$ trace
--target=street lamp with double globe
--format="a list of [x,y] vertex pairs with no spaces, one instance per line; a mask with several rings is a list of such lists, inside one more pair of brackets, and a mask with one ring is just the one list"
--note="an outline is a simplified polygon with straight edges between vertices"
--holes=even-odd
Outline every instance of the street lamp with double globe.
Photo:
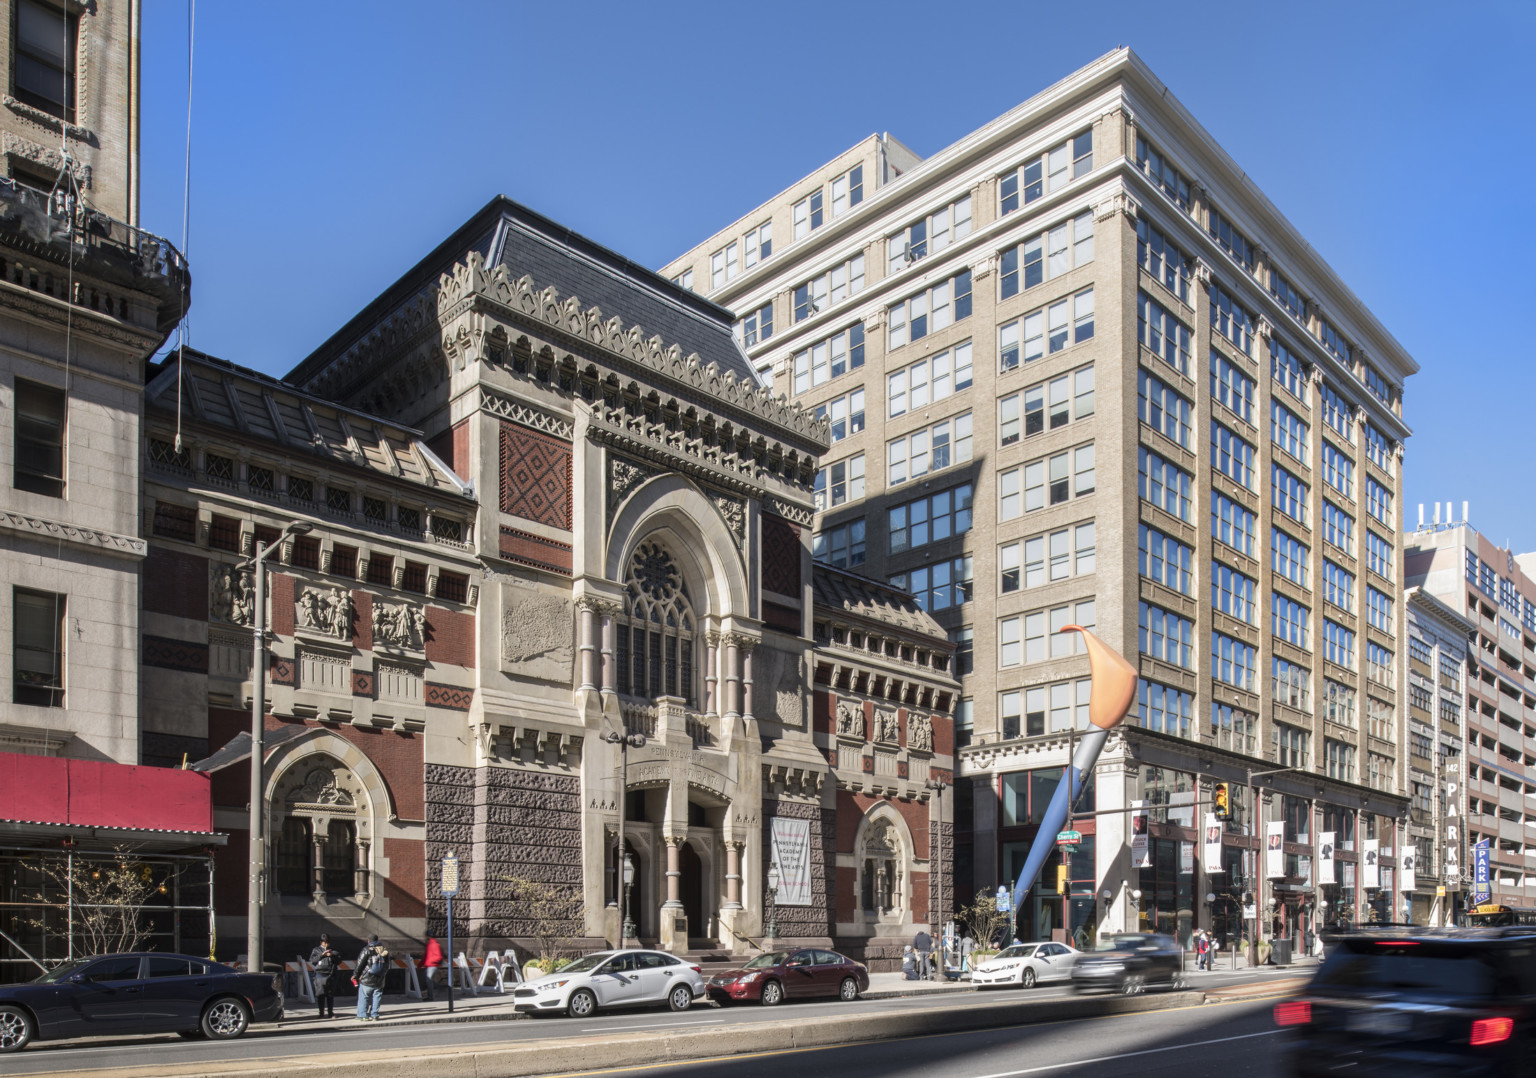
[[766,928],[767,939],[771,941],[777,939],[776,906],[776,898],[780,880],[779,868],[775,860],[770,865],[767,876],[767,909],[768,920]]
[[621,911],[621,948],[628,941],[636,938],[636,927],[632,919],[630,909],[630,890],[634,873],[633,861],[626,847],[625,829],[627,790],[627,752],[630,747],[643,747],[647,741],[643,734],[623,732],[609,730],[602,735],[602,741],[619,746],[621,754],[621,779],[618,803],[619,824],[618,833],[618,849],[623,879],[623,907]]

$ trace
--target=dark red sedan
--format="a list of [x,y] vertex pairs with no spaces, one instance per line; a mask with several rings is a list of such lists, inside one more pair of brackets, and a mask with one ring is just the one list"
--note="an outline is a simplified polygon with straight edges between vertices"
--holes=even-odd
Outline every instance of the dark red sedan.
[[850,1002],[870,986],[869,975],[865,966],[833,951],[813,948],[766,952],[752,959],[740,968],[713,975],[708,979],[707,986],[711,998],[720,1003],[756,1000],[768,1007],[787,999],[834,997]]

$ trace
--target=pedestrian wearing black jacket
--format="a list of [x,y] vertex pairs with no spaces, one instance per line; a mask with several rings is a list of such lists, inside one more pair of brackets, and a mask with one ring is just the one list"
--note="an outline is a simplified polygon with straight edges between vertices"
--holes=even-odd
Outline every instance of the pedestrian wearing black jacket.
[[313,983],[319,1018],[334,1017],[334,1000],[341,956],[332,946],[326,934],[322,934],[318,945],[312,950],[309,960],[314,972]]

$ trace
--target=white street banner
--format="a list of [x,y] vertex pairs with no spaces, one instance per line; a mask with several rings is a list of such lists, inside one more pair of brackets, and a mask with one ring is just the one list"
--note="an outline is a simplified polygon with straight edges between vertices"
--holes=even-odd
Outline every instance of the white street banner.
[[1272,821],[1267,824],[1266,840],[1265,873],[1268,878],[1285,877],[1284,864],[1283,840],[1285,826],[1284,821]]
[[1366,889],[1376,889],[1380,887],[1380,877],[1378,860],[1379,850],[1379,840],[1365,840],[1362,845],[1362,873],[1360,886]]
[[1335,884],[1335,832],[1321,832],[1319,836],[1317,860],[1317,881],[1319,885]]
[[1416,866],[1417,846],[1405,846],[1400,857],[1400,887],[1402,891],[1409,892],[1416,890]]
[[1192,874],[1194,870],[1194,843],[1180,842],[1179,846],[1180,864],[1179,873],[1184,874]]
[[1225,872],[1222,857],[1222,825],[1213,812],[1205,815],[1203,860],[1204,870],[1207,875]]
[[1137,867],[1151,867],[1152,863],[1148,839],[1148,825],[1147,800],[1132,800],[1132,848],[1133,864]]
[[1450,883],[1455,883],[1461,874],[1459,851],[1461,839],[1458,821],[1452,820],[1447,823],[1443,846],[1444,874],[1446,880]]
[[812,900],[811,877],[810,821],[775,817],[771,822],[773,857],[779,869],[779,885],[774,899],[777,906],[809,906]]

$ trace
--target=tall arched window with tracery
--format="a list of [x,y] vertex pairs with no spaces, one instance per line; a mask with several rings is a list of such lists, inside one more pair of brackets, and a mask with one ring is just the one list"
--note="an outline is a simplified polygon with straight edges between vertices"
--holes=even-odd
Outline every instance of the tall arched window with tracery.
[[658,542],[641,543],[632,556],[627,571],[624,614],[617,626],[616,637],[619,692],[624,695],[649,699],[665,696],[682,697],[690,707],[697,704],[694,654],[697,638],[696,616],[685,585],[672,556]]

